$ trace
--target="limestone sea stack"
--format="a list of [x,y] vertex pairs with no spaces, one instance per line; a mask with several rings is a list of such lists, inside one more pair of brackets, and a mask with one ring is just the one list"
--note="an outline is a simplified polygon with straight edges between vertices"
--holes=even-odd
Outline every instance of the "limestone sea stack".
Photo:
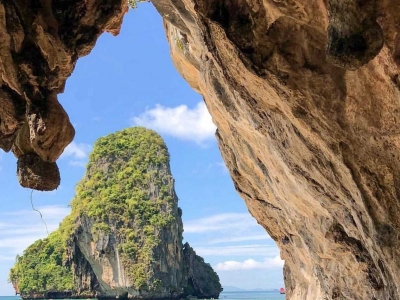
[[15,265],[10,272],[10,279],[15,289],[24,299],[33,298],[80,298],[95,297],[99,298],[176,299],[190,295],[217,299],[222,289],[218,276],[208,264],[196,254],[188,244],[182,245],[182,236],[183,228],[181,216],[182,212],[178,205],[178,199],[174,189],[174,180],[170,171],[168,150],[161,137],[153,131],[139,127],[124,130],[99,139],[95,144],[89,159],[85,176],[77,186],[75,198],[71,201],[72,213],[64,219],[59,228],[46,239],[37,241],[25,250],[22,256],[18,257]]

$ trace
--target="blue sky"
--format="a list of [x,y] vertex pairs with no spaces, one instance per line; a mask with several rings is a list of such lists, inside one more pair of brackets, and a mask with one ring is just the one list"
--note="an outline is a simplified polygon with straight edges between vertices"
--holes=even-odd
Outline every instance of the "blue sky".
[[[268,235],[249,214],[243,200],[237,194],[220,155],[214,135],[215,128],[199,94],[195,93],[176,71],[169,56],[169,47],[165,37],[161,18],[150,3],[142,3],[137,10],[131,10],[125,18],[120,35],[116,37],[106,34],[102,35],[91,54],[80,59],[73,74],[68,80],[64,94],[59,95],[59,100],[67,111],[76,130],[75,140],[65,151],[58,162],[62,177],[61,186],[55,192],[43,193],[34,191],[32,197],[35,207],[41,210],[49,231],[56,229],[59,223],[69,212],[68,204],[73,197],[75,185],[84,175],[88,155],[95,140],[100,137],[130,126],[141,125],[155,129],[163,136],[171,155],[171,168],[175,181],[180,206],[183,211],[184,237],[205,260],[211,264],[219,275],[223,285],[244,288],[278,288],[283,286],[282,265],[277,247]],[[16,177],[16,160],[11,153],[0,152],[0,295],[12,295],[14,291],[7,281],[8,272],[16,255],[21,253],[32,242],[47,235],[45,227],[37,213],[32,211],[30,199],[31,191],[20,187]]]

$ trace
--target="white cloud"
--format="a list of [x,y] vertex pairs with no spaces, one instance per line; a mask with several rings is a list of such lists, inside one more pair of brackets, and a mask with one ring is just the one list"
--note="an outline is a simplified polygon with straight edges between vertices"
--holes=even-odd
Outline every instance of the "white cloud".
[[226,165],[222,160],[221,162],[217,162],[216,165],[221,168],[224,173],[229,173],[229,171]]
[[224,238],[215,239],[208,241],[208,244],[214,244],[229,243],[233,242],[252,241],[269,240],[271,239],[269,235],[266,233],[264,234],[252,235],[248,235],[236,236]]
[[253,259],[248,259],[242,262],[236,261],[226,261],[222,263],[218,263],[214,268],[218,271],[224,271],[243,270],[266,269],[282,269],[284,262],[285,261],[281,260],[279,255],[276,256],[271,258],[265,258],[264,261],[257,261]]
[[81,167],[85,168],[87,164],[87,162],[86,161],[72,160],[70,162],[69,160],[69,165],[74,166]]
[[84,143],[79,143],[71,142],[66,148],[63,153],[63,156],[72,157],[76,158],[77,159],[83,159],[87,158],[92,146]]
[[65,149],[62,155],[62,158],[68,157],[72,159],[68,163],[72,166],[76,166],[85,167],[87,162],[88,156],[92,148],[92,146],[88,144],[71,142]]
[[15,259],[15,257],[13,256],[8,256],[0,255],[0,262],[3,261],[14,261]]
[[207,173],[214,172],[217,170],[222,174],[227,175],[229,172],[224,162],[222,161],[219,162],[216,162],[208,164],[206,168],[205,168],[203,164],[200,165],[195,168],[192,172],[192,174],[203,173]]
[[0,247],[3,258],[0,258],[0,260],[5,260],[4,257],[11,257],[16,254],[22,254],[23,251],[36,240],[47,237],[47,231],[51,232],[58,228],[59,224],[65,216],[69,214],[70,210],[69,208],[61,206],[44,206],[35,208],[40,211],[47,226],[47,230],[40,216],[38,212],[31,210],[24,210],[8,213],[0,213],[0,217],[3,221],[0,225]]
[[254,218],[248,213],[225,213],[203,218],[184,222],[184,233],[200,233],[216,231],[223,231],[236,232],[233,230],[243,231],[248,229],[252,227],[260,227],[256,222]]
[[[202,247],[196,247],[196,250],[202,255],[254,255],[264,256],[273,253],[273,256],[280,252],[268,234],[256,221],[249,213],[224,213],[202,218],[188,221],[184,221],[184,235],[190,240],[197,240],[197,245]],[[208,246],[216,244],[226,244],[222,246]],[[269,241],[261,246],[260,241]],[[201,236],[202,242],[197,238]],[[250,244],[255,241],[255,244]]]
[[[64,206],[54,205],[48,205],[50,206],[46,206],[38,207],[37,210],[39,210],[43,216],[52,221],[55,220],[60,220],[58,219],[63,218],[70,212],[70,208]],[[2,213],[1,212],[0,216],[16,216],[20,218],[26,218],[30,219],[35,218],[38,213],[33,210],[19,210],[21,211]],[[9,227],[9,224],[2,222],[4,223],[0,223],[0,226],[4,224]],[[25,221],[22,223],[25,224]]]
[[229,246],[219,247],[194,247],[197,254],[201,256],[247,256],[251,255],[258,256],[274,256],[279,254],[279,249],[275,246],[252,244],[250,245]]
[[184,105],[180,105],[176,107],[167,107],[157,104],[155,108],[149,109],[139,116],[132,119],[133,124],[147,127],[155,130],[158,132],[181,139],[195,142],[201,145],[214,138],[216,127],[213,123],[210,115],[204,103],[200,101],[193,110]]

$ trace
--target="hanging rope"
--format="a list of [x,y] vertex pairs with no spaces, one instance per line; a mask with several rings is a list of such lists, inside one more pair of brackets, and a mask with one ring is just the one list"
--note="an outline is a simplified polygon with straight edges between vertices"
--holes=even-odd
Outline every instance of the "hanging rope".
[[32,208],[34,211],[38,212],[40,216],[42,221],[44,223],[46,230],[48,236],[49,234],[49,233],[47,225],[44,219],[43,218],[42,214],[39,210],[35,209],[34,205],[33,204],[33,189],[31,189],[30,199]]

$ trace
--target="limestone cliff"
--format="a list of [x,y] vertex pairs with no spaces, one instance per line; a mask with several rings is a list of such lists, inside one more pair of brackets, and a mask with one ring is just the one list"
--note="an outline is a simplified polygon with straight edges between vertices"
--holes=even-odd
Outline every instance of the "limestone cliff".
[[199,298],[203,298],[211,299],[213,298],[218,299],[220,293],[222,289],[218,276],[209,264],[205,263],[203,258],[197,255],[191,246],[186,242],[183,248],[183,258],[185,270],[185,273],[188,277],[188,283],[185,289],[185,295],[191,295],[195,296]]
[[[218,277],[211,267],[196,255],[189,255],[191,259],[183,259],[188,247],[182,245],[183,226],[178,201],[174,188],[174,182],[169,169],[169,156],[166,146],[160,136],[153,131],[138,127],[124,130],[99,139],[96,143],[90,157],[85,176],[77,187],[76,195],[72,202],[72,212],[62,223],[59,229],[44,240],[36,242],[25,251],[23,256],[17,258],[16,264],[9,274],[16,291],[24,298],[97,297],[104,298],[173,299],[185,296],[188,285],[192,295],[211,296],[218,298],[221,288]],[[207,278],[207,282],[202,281],[195,278]]]
[[[218,128],[217,136],[222,154],[238,191],[245,201],[251,213],[279,245],[285,264],[287,299],[400,299],[399,213],[400,209],[400,138],[400,81],[399,76],[400,54],[400,7],[397,1],[386,0],[153,0],[164,20],[175,66],[194,88],[202,94]],[[37,141],[37,132],[43,132],[30,102],[47,104],[49,116],[61,111],[54,99],[72,68],[62,68],[65,57],[74,63],[79,54],[80,45],[93,45],[98,33],[107,29],[113,16],[114,25],[121,21],[122,1],[104,1],[98,2],[77,0],[71,1],[36,1],[27,7],[20,1],[3,1],[0,5],[1,69],[1,142],[4,150],[15,149],[14,153],[21,158],[21,183],[29,186],[29,175],[52,169],[40,167],[42,160],[51,164],[71,137],[71,133],[47,159]],[[65,113],[64,118],[48,123],[47,130],[68,128]],[[44,175],[43,184],[50,188],[57,185]],[[49,134],[47,140],[50,144],[59,141]],[[37,170],[29,171],[25,166],[37,166]],[[96,34],[89,34],[94,26]],[[67,57],[64,52],[76,54]],[[35,106],[40,113],[42,106]],[[34,184],[34,188],[45,188]]]
[[175,66],[194,88],[202,93],[218,130],[216,134],[221,152],[239,193],[244,199],[250,212],[269,233],[281,249],[281,256],[285,261],[284,274],[288,299],[304,300],[341,299],[400,299],[399,215],[400,211],[400,86],[398,65],[400,56],[400,7],[397,1],[317,0],[154,0],[154,4],[164,18],[167,36],[171,46],[171,53]]

